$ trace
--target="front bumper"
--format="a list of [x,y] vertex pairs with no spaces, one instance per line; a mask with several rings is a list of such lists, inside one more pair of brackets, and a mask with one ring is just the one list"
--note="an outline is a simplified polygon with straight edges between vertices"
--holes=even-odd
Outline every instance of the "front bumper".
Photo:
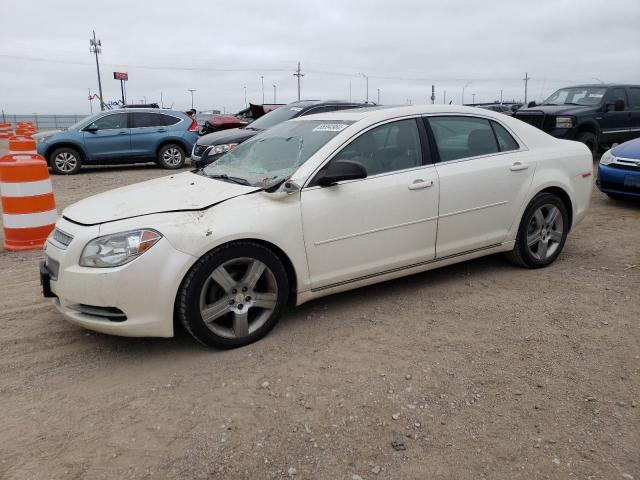
[[613,167],[609,165],[605,165],[599,164],[598,169],[598,175],[595,183],[602,192],[631,197],[640,197],[640,168],[635,168]]
[[174,302],[182,279],[195,260],[192,256],[176,250],[165,237],[147,252],[126,265],[112,268],[94,268],[82,267],[78,263],[84,245],[99,234],[99,226],[83,227],[61,219],[56,226],[74,238],[66,249],[50,240],[45,245],[46,260],[58,265],[55,277],[46,271],[42,273],[44,294],[48,283],[54,306],[72,323],[88,329],[108,334],[138,337],[171,337],[174,333],[173,324]]

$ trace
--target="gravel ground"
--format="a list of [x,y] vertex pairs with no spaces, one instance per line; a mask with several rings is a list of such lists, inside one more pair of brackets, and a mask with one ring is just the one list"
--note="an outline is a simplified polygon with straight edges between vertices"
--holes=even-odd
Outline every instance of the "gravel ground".
[[[244,478],[347,479],[640,479],[640,204],[611,201],[595,189],[590,214],[570,235],[563,254],[552,267],[536,271],[519,269],[494,256],[318,300],[288,312],[275,330],[261,342],[233,351],[207,350],[183,334],[174,339],[126,339],[91,333],[68,324],[40,294],[37,273],[38,251],[10,253],[0,249],[0,479],[148,479],[229,479]],[[59,210],[85,196],[168,173],[152,166],[89,169],[74,177],[52,177]]]

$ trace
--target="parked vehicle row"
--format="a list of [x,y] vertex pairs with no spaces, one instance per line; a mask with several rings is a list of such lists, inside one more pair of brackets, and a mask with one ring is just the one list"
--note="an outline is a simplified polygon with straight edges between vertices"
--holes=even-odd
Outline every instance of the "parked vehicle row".
[[49,131],[36,134],[32,137],[36,141],[38,153],[46,159],[54,173],[67,175],[78,173],[83,165],[114,164],[153,162],[166,169],[178,169],[184,165],[187,153],[191,151],[198,137],[198,125],[194,118],[183,112],[150,108],[130,108],[102,112],[84,119],[63,131]]
[[586,144],[594,154],[598,152],[601,146],[607,146],[640,137],[640,85],[595,84],[563,88],[555,92],[539,105],[532,104],[528,107],[519,110],[513,115],[518,119],[530,124],[558,138],[576,140]]
[[205,135],[198,139],[191,153],[191,163],[199,169],[215,161],[227,152],[257,134],[280,123],[290,119],[313,114],[369,106],[368,104],[333,100],[327,101],[298,101],[279,108],[267,114],[246,126],[241,128],[230,129]]
[[592,192],[592,156],[581,143],[559,140],[523,122],[495,112],[455,105],[351,109],[297,117],[284,107],[268,115],[285,112],[294,118],[257,133],[206,167],[118,189],[91,197],[66,208],[47,242],[40,272],[44,292],[69,321],[89,329],[117,335],[171,337],[176,318],[196,339],[207,345],[224,348],[240,347],[261,338],[274,327],[285,308],[326,295],[503,251],[517,264],[530,268],[546,267],[560,255],[569,231],[585,216]]

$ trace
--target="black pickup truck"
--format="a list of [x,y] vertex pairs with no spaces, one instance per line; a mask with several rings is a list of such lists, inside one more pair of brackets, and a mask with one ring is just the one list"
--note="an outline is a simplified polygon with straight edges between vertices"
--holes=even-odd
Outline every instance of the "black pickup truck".
[[527,108],[521,108],[513,116],[540,129],[557,138],[575,140],[585,143],[595,154],[603,147],[640,137],[640,85],[597,84],[569,87],[560,89],[547,98],[544,102],[538,105],[531,101]]

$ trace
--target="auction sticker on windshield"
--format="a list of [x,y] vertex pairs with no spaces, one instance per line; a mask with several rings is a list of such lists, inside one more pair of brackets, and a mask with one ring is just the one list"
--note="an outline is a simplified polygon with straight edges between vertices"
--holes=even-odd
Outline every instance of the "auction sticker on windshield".
[[339,132],[343,130],[349,126],[348,124],[328,124],[324,123],[326,124],[321,124],[314,128],[313,131],[334,132]]

